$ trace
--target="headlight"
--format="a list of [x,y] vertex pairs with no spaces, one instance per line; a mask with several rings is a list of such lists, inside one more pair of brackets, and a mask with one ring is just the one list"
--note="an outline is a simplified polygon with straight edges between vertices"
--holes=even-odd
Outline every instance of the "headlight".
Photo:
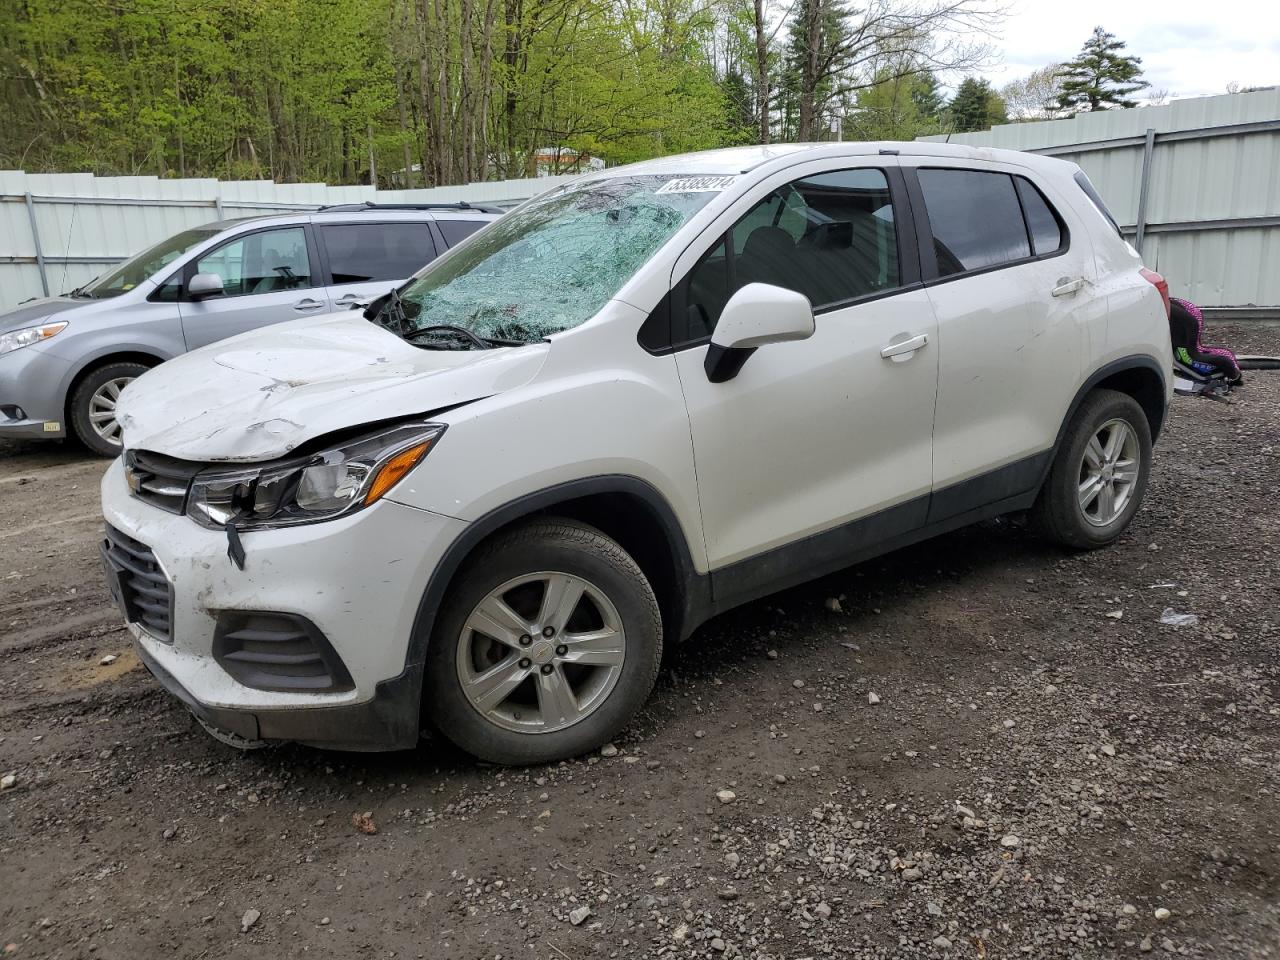
[[27,346],[41,342],[55,336],[68,326],[67,322],[63,321],[10,331],[0,335],[0,356]]
[[203,526],[219,529],[232,522],[237,528],[274,527],[322,521],[350,513],[376,502],[425,457],[445,429],[442,424],[408,423],[353,440],[312,455],[249,468],[203,471],[194,478],[187,503],[187,514]]

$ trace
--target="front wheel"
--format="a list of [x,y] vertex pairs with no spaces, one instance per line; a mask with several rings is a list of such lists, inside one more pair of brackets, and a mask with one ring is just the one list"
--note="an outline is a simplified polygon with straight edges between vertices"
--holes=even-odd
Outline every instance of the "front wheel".
[[1147,485],[1151,459],[1152,443],[1149,423],[1141,406],[1129,395],[1106,389],[1095,390],[1085,398],[1065,434],[1050,473],[1031,512],[1032,522],[1047,538],[1074,549],[1093,549],[1108,545],[1122,534],[1138,510]]
[[465,751],[487,761],[508,764],[544,763],[578,755],[605,743],[625,727],[646,700],[656,679],[662,655],[661,615],[652,588],[637,564],[617,543],[595,529],[571,521],[550,520],[531,523],[497,538],[471,559],[452,584],[431,641],[425,686],[426,709],[440,731]]
[[91,371],[77,386],[69,403],[70,425],[75,435],[91,452],[104,457],[116,457],[122,452],[121,426],[116,417],[116,405],[122,389],[149,369],[146,365],[132,362],[114,362]]

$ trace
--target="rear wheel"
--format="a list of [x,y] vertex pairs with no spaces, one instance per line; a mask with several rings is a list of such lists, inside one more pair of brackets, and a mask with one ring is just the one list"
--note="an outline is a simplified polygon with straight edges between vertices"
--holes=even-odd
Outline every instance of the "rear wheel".
[[83,445],[99,456],[114,457],[122,453],[121,426],[116,418],[116,405],[122,389],[150,368],[144,365],[132,362],[117,362],[107,364],[92,371],[78,384],[72,396],[69,407],[71,429]]
[[1083,401],[1063,439],[1046,483],[1031,513],[1033,523],[1048,538],[1075,549],[1093,549],[1110,544],[1122,534],[1138,510],[1148,481],[1152,448],[1150,428],[1142,407],[1129,395],[1106,389],[1092,391]]
[[650,584],[632,558],[618,544],[598,531],[572,521],[535,521],[500,537],[471,559],[450,588],[450,598],[438,620],[428,656],[425,707],[442,733],[463,749],[490,762],[513,764],[542,763],[577,755],[606,743],[630,721],[651,691],[661,661],[662,639],[660,611]]

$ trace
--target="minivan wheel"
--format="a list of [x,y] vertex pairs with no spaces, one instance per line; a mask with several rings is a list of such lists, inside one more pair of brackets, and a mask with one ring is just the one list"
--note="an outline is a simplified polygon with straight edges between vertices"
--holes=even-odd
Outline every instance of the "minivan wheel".
[[116,403],[123,388],[150,368],[144,365],[132,362],[109,363],[92,371],[78,384],[72,396],[69,409],[72,430],[84,446],[99,456],[114,457],[122,453],[121,428],[115,413]]
[[568,520],[538,520],[497,538],[470,560],[451,585],[431,639],[424,690],[424,707],[441,733],[467,752],[490,762],[521,765],[565,759],[601,746],[621,731],[645,702],[655,681],[662,657],[661,615],[653,590],[635,561],[613,540],[593,528]]
[[1112,543],[1128,526],[1139,507],[1148,481],[1152,445],[1149,425],[1143,409],[1132,396],[1101,388],[1087,395],[1066,433],[1048,477],[1030,516],[1035,526],[1050,539],[1074,549],[1095,549]]

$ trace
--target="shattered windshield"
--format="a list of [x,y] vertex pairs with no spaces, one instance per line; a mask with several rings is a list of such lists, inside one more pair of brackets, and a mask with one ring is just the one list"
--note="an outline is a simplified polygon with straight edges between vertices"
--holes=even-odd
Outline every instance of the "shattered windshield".
[[555,192],[501,218],[409,283],[401,292],[403,335],[409,338],[447,327],[460,328],[486,341],[532,341],[578,326],[593,316],[667,239],[734,178],[730,177],[674,177],[665,174],[612,177]]

